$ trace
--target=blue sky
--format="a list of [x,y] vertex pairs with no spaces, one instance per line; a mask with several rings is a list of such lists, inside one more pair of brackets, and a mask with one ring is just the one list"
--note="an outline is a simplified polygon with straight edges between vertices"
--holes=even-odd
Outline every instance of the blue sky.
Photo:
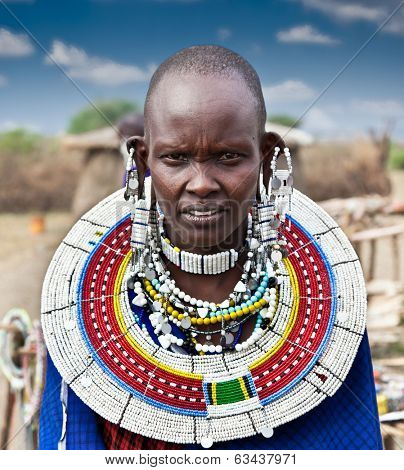
[[[404,140],[404,5],[390,20],[319,99],[321,92],[399,4],[399,0],[252,0],[14,0],[0,0],[0,131],[21,125],[47,133],[58,133],[66,128],[70,117],[88,103],[83,94],[92,100],[122,98],[143,103],[151,73],[159,63],[179,49],[195,44],[220,44],[240,53],[255,67],[261,79],[269,115],[283,113],[298,117],[305,113],[302,127],[320,138],[341,138],[367,132],[370,127],[381,130],[392,121],[394,138]],[[54,64],[49,56],[61,66],[81,90],[82,95]]]

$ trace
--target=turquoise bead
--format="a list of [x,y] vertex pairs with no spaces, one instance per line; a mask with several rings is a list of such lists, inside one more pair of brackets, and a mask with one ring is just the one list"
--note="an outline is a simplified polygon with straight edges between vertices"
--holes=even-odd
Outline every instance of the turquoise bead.
[[240,311],[242,307],[240,306],[235,306],[235,311]]
[[230,313],[236,312],[235,311],[234,307],[229,307],[228,310],[229,314]]
[[247,304],[244,302],[243,302],[240,307],[243,308],[247,307]]
[[223,316],[224,315],[228,313],[228,309],[223,309],[222,312]]

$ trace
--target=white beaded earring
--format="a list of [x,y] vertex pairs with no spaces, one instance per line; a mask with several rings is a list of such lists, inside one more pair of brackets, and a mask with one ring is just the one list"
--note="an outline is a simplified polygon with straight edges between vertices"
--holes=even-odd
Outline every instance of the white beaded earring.
[[132,197],[134,199],[137,193],[138,183],[137,174],[137,170],[134,166],[134,159],[133,157],[135,149],[132,147],[129,152],[129,155],[127,160],[126,169],[126,187],[124,195],[125,200],[128,201]]
[[283,154],[286,157],[288,169],[284,170],[277,169],[277,161],[280,150],[280,148],[276,146],[273,158],[271,163],[272,175],[270,182],[270,186],[271,196],[273,196],[275,200],[275,209],[279,217],[281,222],[284,222],[287,211],[291,209],[291,199],[293,188],[292,166],[289,148],[285,147]]
[[[287,170],[282,170],[277,168],[277,160],[280,155],[280,147],[275,147],[273,157],[271,163],[272,174],[269,187],[270,194],[269,195],[270,200],[273,204],[273,215],[274,225],[277,228],[285,223],[287,214],[291,209],[291,199],[293,191],[293,186],[292,167],[290,151],[288,147],[284,148],[283,153],[287,162]],[[273,262],[277,262],[287,255],[286,241],[278,229],[276,238],[272,243],[271,258]]]
[[129,200],[133,203],[134,207],[131,211],[132,228],[131,235],[132,263],[132,270],[139,271],[143,263],[143,259],[145,252],[149,223],[150,201],[149,199],[145,197],[145,184],[142,185],[142,194],[139,194],[138,170],[134,166],[134,157],[135,149],[133,146],[130,150],[126,168],[127,172],[127,177],[126,190],[124,196],[125,200]]
[[277,236],[277,229],[279,225],[274,215],[274,205],[270,199],[265,187],[263,183],[263,171],[261,166],[259,185],[260,187],[258,192],[259,198],[257,205],[258,221],[261,244],[265,247],[269,246],[276,240]]

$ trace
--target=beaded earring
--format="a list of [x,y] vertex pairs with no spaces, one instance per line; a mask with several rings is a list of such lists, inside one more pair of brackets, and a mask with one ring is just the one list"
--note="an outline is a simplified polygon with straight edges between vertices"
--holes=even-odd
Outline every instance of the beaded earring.
[[[269,198],[273,206],[273,226],[277,228],[276,236],[272,243],[271,260],[278,263],[282,258],[287,256],[286,240],[282,232],[283,227],[286,221],[286,215],[291,209],[291,199],[293,191],[293,186],[292,167],[290,151],[288,147],[284,148],[283,153],[280,153],[280,147],[275,147],[271,165],[272,174],[269,187]],[[278,169],[277,166],[278,157],[283,154],[287,162],[287,169]]]
[[131,213],[132,229],[131,233],[132,265],[132,272],[139,271],[144,263],[145,249],[147,245],[147,235],[149,224],[150,200],[145,195],[145,187],[144,182],[139,182],[139,175],[135,166],[134,155],[136,149],[133,146],[130,150],[126,168],[127,172],[126,190],[124,194],[125,200],[133,202]]
[[[253,207],[253,214],[256,213],[257,224],[259,228],[260,243],[264,247],[264,254],[260,262],[270,270],[270,264],[276,263],[288,255],[286,240],[282,232],[286,217],[287,212],[291,210],[291,198],[293,190],[293,183],[291,157],[289,148],[285,147],[283,153],[287,161],[287,170],[282,170],[277,168],[277,161],[280,155],[280,147],[275,147],[271,163],[272,176],[271,176],[267,190],[264,181],[263,169],[260,170],[256,201]],[[267,250],[265,248],[269,248],[271,263],[267,263]]]
[[[260,188],[258,196],[257,210],[258,216],[258,222],[260,237],[260,241],[263,246],[266,247],[272,244],[277,237],[277,229],[280,224],[274,215],[274,210],[275,208],[273,203],[270,199],[263,184],[260,184]],[[263,180],[262,171],[260,173],[260,180]]]
[[135,149],[133,146],[130,150],[126,166],[126,186],[124,196],[124,198],[127,202],[131,197],[134,198],[136,197],[138,186],[138,179],[137,170],[134,166],[134,159],[133,157]]

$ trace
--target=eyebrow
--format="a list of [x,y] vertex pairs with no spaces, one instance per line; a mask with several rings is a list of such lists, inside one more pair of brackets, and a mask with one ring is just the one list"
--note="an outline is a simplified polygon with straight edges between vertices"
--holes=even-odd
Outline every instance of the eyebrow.
[[[218,142],[214,142],[212,146],[212,151],[216,153],[220,151],[240,151],[242,150],[246,152],[251,151],[252,146],[253,142],[245,139],[241,140],[236,140],[232,139],[232,140]],[[189,151],[188,145],[181,143],[176,144],[174,141],[159,141],[154,145],[154,149],[155,153],[175,151],[177,152],[182,151]]]

